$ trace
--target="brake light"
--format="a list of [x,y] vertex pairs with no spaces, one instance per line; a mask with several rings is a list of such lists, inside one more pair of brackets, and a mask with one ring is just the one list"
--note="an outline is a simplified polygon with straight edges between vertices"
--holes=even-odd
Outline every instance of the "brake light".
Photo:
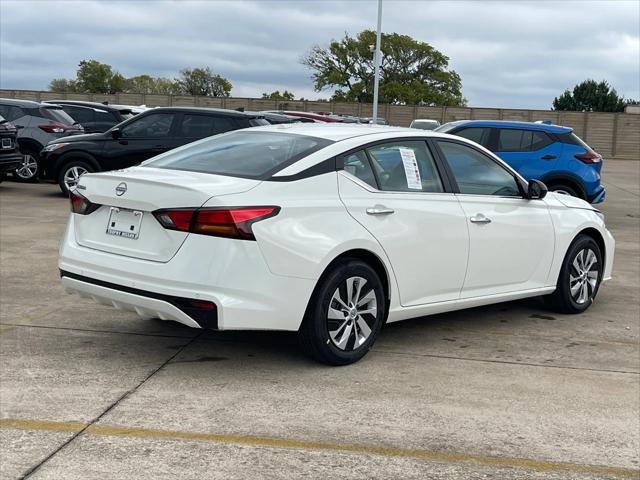
[[61,123],[55,122],[51,122],[47,124],[39,125],[40,129],[48,133],[63,133],[68,130],[72,129],[72,127]]
[[584,163],[588,164],[601,163],[602,159],[601,155],[589,148],[585,153],[575,154],[574,157]]
[[251,240],[256,240],[251,227],[255,222],[278,215],[280,207],[272,206],[257,206],[253,207],[219,208],[185,209],[175,209],[159,210],[152,213],[164,228],[187,232],[221,237]]
[[92,203],[85,197],[77,192],[77,190],[73,190],[69,192],[70,203],[71,205],[71,212],[82,215],[87,215],[97,210],[102,205]]

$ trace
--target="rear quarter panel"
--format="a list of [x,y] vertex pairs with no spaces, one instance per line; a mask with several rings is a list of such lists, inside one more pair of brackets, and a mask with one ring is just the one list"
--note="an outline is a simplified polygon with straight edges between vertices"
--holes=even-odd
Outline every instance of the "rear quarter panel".
[[210,206],[219,205],[221,201],[230,206],[249,205],[276,205],[282,208],[277,216],[254,224],[252,228],[269,269],[273,274],[308,279],[317,280],[332,261],[341,254],[353,249],[365,249],[377,256],[385,266],[391,290],[395,287],[395,280],[392,276],[389,262],[379,243],[358,223],[350,216],[338,196],[336,171],[296,181],[265,181],[253,190],[242,194],[213,198],[205,205]]

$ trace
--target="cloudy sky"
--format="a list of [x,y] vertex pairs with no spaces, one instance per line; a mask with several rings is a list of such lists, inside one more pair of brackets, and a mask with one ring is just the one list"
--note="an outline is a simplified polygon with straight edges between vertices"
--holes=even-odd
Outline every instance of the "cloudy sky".
[[[0,88],[45,89],[53,77],[74,77],[77,64],[81,59],[95,59],[109,64],[126,76],[145,74],[174,77],[182,67],[208,66],[233,82],[232,96],[259,96],[262,92],[287,89],[304,98],[330,97],[330,92],[314,93],[309,71],[299,63],[300,57],[315,44],[326,45],[331,40],[375,26],[377,11],[376,0],[326,1],[320,0],[276,1],[122,1],[74,0],[68,1],[0,0]],[[549,108],[553,97],[586,78],[607,79],[624,97],[640,99],[640,0],[577,1],[486,1],[383,0],[383,31],[406,34],[432,45],[450,57],[450,66],[462,76],[463,93],[471,106],[527,108]]]

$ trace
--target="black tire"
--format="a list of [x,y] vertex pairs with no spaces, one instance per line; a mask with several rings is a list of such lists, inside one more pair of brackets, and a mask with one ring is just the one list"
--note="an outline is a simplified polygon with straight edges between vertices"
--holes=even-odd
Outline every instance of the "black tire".
[[[572,314],[582,313],[592,304],[597,294],[601,281],[604,267],[600,248],[593,238],[582,234],[576,237],[565,255],[555,291],[546,297],[548,304],[561,313]],[[589,250],[595,257],[595,262],[591,265]],[[577,269],[575,265],[584,267],[588,268]],[[582,253],[582,261],[578,257]],[[575,291],[572,292],[572,285]]]
[[565,184],[556,184],[549,187],[549,191],[561,193],[565,194],[579,198],[583,197],[577,192],[575,188]]
[[30,146],[20,148],[20,151],[23,156],[23,164],[12,172],[13,179],[18,182],[25,183],[33,183],[38,181],[40,174],[39,152],[34,148]]
[[84,173],[90,173],[94,171],[94,169],[91,165],[84,161],[76,160],[71,160],[63,165],[58,173],[57,181],[62,193],[68,195],[69,191],[66,180],[67,173],[75,169],[79,172],[80,170],[84,170]]
[[[369,350],[375,341],[386,317],[386,302],[384,290],[380,278],[373,268],[361,260],[353,258],[345,258],[325,273],[318,283],[306,312],[299,334],[301,345],[304,352],[319,362],[334,366],[351,364],[361,359]],[[341,301],[349,306],[347,281],[352,283],[352,299],[356,297],[354,287],[360,293],[354,303],[358,304],[369,298],[359,309],[362,314],[358,316],[358,309],[352,309],[350,314],[333,298],[337,292]],[[329,306],[335,307],[330,314],[335,318],[330,319]],[[362,321],[370,331],[367,335]],[[339,341],[347,337],[345,344]],[[339,317],[338,312],[343,317],[339,319],[334,317]],[[336,330],[329,330],[334,326]],[[375,302],[370,298],[375,298]],[[370,312],[375,309],[375,313]],[[366,282],[362,283],[363,278]]]

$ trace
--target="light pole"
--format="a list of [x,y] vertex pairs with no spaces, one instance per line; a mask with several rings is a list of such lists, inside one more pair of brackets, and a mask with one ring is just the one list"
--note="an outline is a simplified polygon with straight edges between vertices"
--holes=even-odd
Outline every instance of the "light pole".
[[377,124],[378,116],[378,104],[379,88],[380,70],[381,54],[380,50],[381,38],[382,3],[382,0],[378,0],[378,12],[377,25],[376,44],[374,58],[375,67],[374,82],[373,114],[373,124]]

